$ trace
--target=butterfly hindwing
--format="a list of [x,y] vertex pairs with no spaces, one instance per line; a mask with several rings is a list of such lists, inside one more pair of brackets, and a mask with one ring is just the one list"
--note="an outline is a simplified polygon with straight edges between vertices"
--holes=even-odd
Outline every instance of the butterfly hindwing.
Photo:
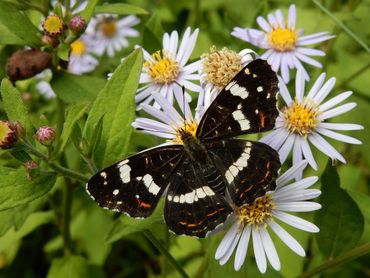
[[226,218],[230,215],[232,209],[223,196],[212,189],[211,184],[206,177],[209,173],[210,180],[214,173],[214,165],[202,165],[196,162],[191,161],[190,157],[186,157],[177,171],[171,179],[166,198],[165,205],[165,210],[164,214],[166,222],[170,230],[177,234],[182,234],[199,237],[205,237],[207,233],[213,230],[219,225],[225,222]]
[[90,179],[87,185],[87,191],[96,202],[102,207],[113,210],[126,213],[132,217],[147,217],[153,212],[159,200],[167,186],[170,178],[173,173],[182,159],[183,149],[182,145],[169,145],[151,149],[138,154],[116,163],[97,173]]
[[215,164],[220,170],[225,180],[227,189],[230,197],[237,206],[253,202],[257,198],[266,194],[266,192],[275,189],[276,185],[275,181],[280,167],[280,162],[278,154],[274,149],[263,143],[243,140],[231,139],[207,143],[206,146]]
[[204,140],[219,138],[227,138],[245,134],[261,132],[269,130],[273,128],[275,124],[275,120],[278,115],[278,111],[276,105],[276,95],[278,91],[278,80],[276,74],[264,60],[258,59],[251,62],[240,71],[219,94],[204,114],[197,130],[197,137]]

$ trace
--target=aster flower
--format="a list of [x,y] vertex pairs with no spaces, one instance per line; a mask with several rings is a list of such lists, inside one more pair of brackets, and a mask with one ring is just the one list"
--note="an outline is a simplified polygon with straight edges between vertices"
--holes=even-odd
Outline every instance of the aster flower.
[[249,245],[250,239],[252,238],[253,247],[256,263],[261,273],[266,273],[267,259],[275,270],[280,270],[280,260],[269,232],[271,230],[293,251],[301,256],[305,256],[305,252],[301,245],[276,221],[278,220],[298,229],[313,233],[319,232],[319,228],[313,224],[299,217],[292,215],[286,212],[304,212],[313,211],[321,208],[320,204],[314,202],[306,201],[317,197],[322,193],[317,189],[307,189],[317,181],[319,177],[309,177],[296,182],[290,183],[295,176],[297,172],[301,172],[307,165],[307,161],[301,161],[287,171],[277,179],[277,186],[275,190],[263,196],[258,198],[252,203],[244,205],[240,207],[236,207],[231,219],[234,222],[222,240],[216,251],[215,257],[222,266],[229,260],[235,249],[234,269],[238,271],[242,266],[245,260]]
[[322,137],[322,135],[332,138],[336,140],[352,144],[361,144],[360,141],[352,137],[338,133],[332,130],[359,130],[364,128],[360,125],[345,123],[329,123],[328,119],[345,113],[353,109],[357,104],[352,102],[336,106],[352,95],[351,91],[344,92],[336,96],[325,102],[323,102],[334,87],[336,79],[333,77],[324,83],[326,74],[322,73],[318,78],[306,96],[304,95],[305,89],[305,80],[302,72],[298,69],[296,79],[296,95],[294,101],[291,97],[286,85],[280,80],[279,84],[281,96],[287,105],[281,109],[275,125],[275,130],[260,140],[262,142],[268,144],[279,152],[280,157],[282,164],[286,159],[293,148],[293,165],[304,157],[315,170],[317,170],[317,164],[312,153],[308,142],[310,142],[319,150],[328,156],[333,160],[338,160],[344,163],[346,162],[343,156]]
[[50,81],[52,77],[52,73],[50,69],[47,69],[42,72],[36,75],[35,78],[35,79],[37,82],[35,87],[38,92],[47,99],[51,99],[56,97],[56,95],[49,82]]
[[256,53],[249,49],[245,49],[238,53],[225,47],[218,51],[214,45],[208,53],[203,54],[201,57],[201,63],[199,71],[200,77],[200,81],[205,92],[204,95],[204,107],[207,108],[212,102],[218,94],[239,71],[250,62],[256,58]]
[[[199,122],[203,114],[204,110],[197,107],[195,115],[193,117],[188,101],[186,100],[183,92],[175,91],[174,95],[180,111],[180,113],[176,110],[172,103],[171,103],[161,94],[153,94],[153,98],[159,107],[159,108],[154,107],[151,105],[143,103],[139,106],[150,115],[158,119],[159,120],[155,120],[147,118],[137,118],[132,124],[133,127],[149,134],[168,139],[169,143],[181,143],[181,137],[179,131],[181,129],[188,131],[192,134],[195,134]],[[200,102],[198,106],[202,106]]]
[[[197,73],[199,65],[199,61],[186,65],[194,48],[199,30],[197,28],[192,34],[190,28],[187,28],[182,38],[181,42],[179,42],[179,36],[177,31],[173,31],[171,34],[165,33],[163,37],[163,49],[155,52],[151,56],[147,51],[143,50],[145,60],[140,78],[141,89],[139,89],[135,99],[137,103],[144,102],[142,103],[148,104],[152,102],[154,94],[159,93],[171,102],[172,104],[175,92],[180,93],[182,92],[182,86],[191,91],[200,92],[202,87],[192,82],[200,79]],[[190,101],[190,95],[186,94],[186,99]]]
[[308,45],[325,41],[335,37],[327,32],[321,32],[308,35],[303,35],[303,29],[296,29],[296,9],[294,4],[289,7],[288,22],[285,21],[281,10],[276,10],[275,14],[271,13],[267,16],[267,22],[263,17],[259,16],[257,20],[258,25],[264,30],[262,31],[251,28],[245,28],[235,27],[231,34],[236,37],[248,42],[262,49],[269,49],[260,58],[266,59],[272,67],[274,71],[280,70],[283,79],[285,83],[289,83],[289,69],[296,68],[302,70],[305,79],[309,81],[309,76],[302,64],[302,62],[321,68],[323,66],[318,62],[309,56],[325,56],[324,52],[320,50],[304,47]]
[[130,46],[127,38],[131,37],[135,37],[139,36],[139,32],[131,27],[136,25],[140,22],[139,18],[133,15],[127,16],[119,19],[113,15],[106,14],[102,14],[95,17],[91,19],[86,31],[87,35],[86,39],[88,39],[89,43],[92,47],[93,52],[100,56],[107,52],[108,57],[113,57],[115,54],[117,52],[124,48]]
[[78,74],[79,75],[94,70],[95,68],[98,64],[99,63],[97,59],[89,53],[89,45],[86,43],[84,35],[71,44],[71,53],[69,62],[68,67],[68,71],[74,74]]

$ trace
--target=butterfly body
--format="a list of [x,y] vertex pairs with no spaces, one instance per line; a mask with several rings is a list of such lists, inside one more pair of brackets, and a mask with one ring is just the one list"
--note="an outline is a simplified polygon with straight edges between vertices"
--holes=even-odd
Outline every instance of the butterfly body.
[[232,205],[240,206],[251,202],[276,187],[275,181],[280,164],[277,152],[270,147],[262,143],[232,138],[239,135],[265,131],[273,128],[278,112],[276,107],[277,77],[268,64],[262,60],[254,60],[238,73],[220,93],[207,110],[197,125],[186,123],[177,130],[177,137],[173,144],[161,146],[145,151],[114,164],[94,175],[87,184],[87,191],[98,204],[105,208],[126,213],[133,217],[147,217],[153,212],[161,196],[164,195],[165,201],[164,218],[170,230],[177,234],[205,237],[208,233],[224,222],[233,211]]

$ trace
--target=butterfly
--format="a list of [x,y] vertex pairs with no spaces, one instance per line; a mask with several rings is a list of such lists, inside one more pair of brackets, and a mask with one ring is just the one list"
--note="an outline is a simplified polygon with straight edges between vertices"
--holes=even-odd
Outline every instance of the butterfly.
[[276,97],[278,90],[278,80],[276,74],[264,60],[256,59],[244,67],[223,89],[207,109],[200,120],[195,132],[191,132],[184,127],[178,130],[181,142],[157,147],[144,151],[114,164],[93,175],[87,184],[87,192],[101,207],[125,213],[131,217],[144,218],[152,214],[161,197],[165,198],[164,218],[170,231],[179,234],[200,237],[204,237],[226,221],[227,217],[233,212],[233,205],[239,206],[250,203],[267,192],[275,189],[277,173],[281,165],[277,152],[264,143],[232,138],[241,135],[266,131],[273,128],[278,114]]

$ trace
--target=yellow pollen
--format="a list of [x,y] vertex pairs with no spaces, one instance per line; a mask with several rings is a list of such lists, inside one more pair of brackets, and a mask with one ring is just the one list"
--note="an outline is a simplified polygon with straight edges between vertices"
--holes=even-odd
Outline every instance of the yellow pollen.
[[197,130],[198,125],[194,120],[190,123],[186,122],[184,127],[178,128],[176,133],[176,137],[177,138],[173,139],[173,142],[178,144],[182,144],[189,139],[195,138],[196,134],[196,130]]
[[269,33],[268,38],[271,47],[277,51],[284,52],[293,50],[296,46],[297,38],[297,34],[295,30],[291,30],[287,28],[282,28],[278,27]]
[[208,53],[202,55],[202,63],[203,71],[205,74],[205,79],[212,84],[220,88],[222,88],[227,85],[230,80],[242,69],[241,56],[237,53],[225,47],[221,50],[217,50],[215,46],[213,46]]
[[105,18],[100,22],[97,25],[97,29],[101,31],[104,36],[109,38],[115,36],[117,32],[117,27],[115,19],[108,17],[110,18]]
[[238,214],[239,220],[241,222],[245,225],[262,225],[266,224],[267,219],[271,218],[271,211],[276,207],[269,193],[263,196],[256,199],[253,203],[244,205],[236,209],[236,213]]
[[305,136],[309,134],[315,129],[319,122],[318,117],[320,113],[315,107],[313,101],[305,100],[304,103],[299,103],[296,98],[294,103],[284,109],[283,113],[285,121],[285,125],[291,133],[297,133],[303,136]]
[[152,80],[158,84],[167,84],[171,83],[177,79],[179,72],[179,65],[176,60],[175,60],[169,55],[162,50],[156,52],[151,55],[152,59],[145,62],[143,66]]
[[85,53],[86,49],[86,45],[82,40],[78,39],[72,43],[71,46],[71,55],[81,55]]
[[64,28],[64,24],[61,18],[60,18],[56,15],[50,15],[44,20],[43,24],[43,28],[45,32],[52,36],[54,36],[58,35],[62,33]]

